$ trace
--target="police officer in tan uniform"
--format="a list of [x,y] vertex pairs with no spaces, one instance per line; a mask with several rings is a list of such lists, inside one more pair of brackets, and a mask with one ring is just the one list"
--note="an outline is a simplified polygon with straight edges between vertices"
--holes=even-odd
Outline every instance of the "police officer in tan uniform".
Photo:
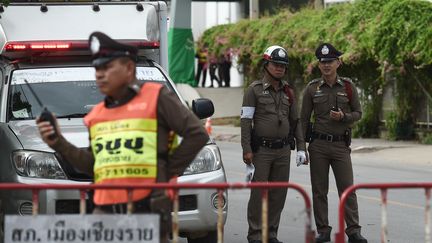
[[[182,104],[176,95],[163,85],[152,83],[147,83],[141,86],[136,77],[137,47],[117,42],[101,32],[95,32],[88,38],[92,53],[92,63],[96,70],[96,82],[101,93],[106,95],[105,99],[99,104],[85,117],[85,121],[98,108],[105,111],[122,112],[127,115],[112,122],[130,125],[129,130],[138,130],[139,137],[144,131],[149,134],[141,144],[144,151],[131,155],[139,158],[133,165],[138,166],[151,159],[156,168],[155,179],[152,183],[167,182],[172,178],[181,175],[199,151],[206,143],[209,138],[204,128],[198,118]],[[54,119],[54,126],[47,121],[43,121],[38,117],[37,124],[43,141],[59,154],[76,169],[91,176],[95,175],[97,171],[94,168],[98,161],[98,148],[94,146],[105,135],[101,135],[95,139],[90,137],[90,148],[77,148],[65,139],[60,131],[55,118]],[[134,213],[156,212],[161,215],[161,243],[167,243],[171,223],[170,218],[171,211],[170,202],[164,191],[153,190],[150,195],[133,200]],[[98,204],[95,199],[96,206],[93,213],[126,213],[126,201],[108,204],[102,203]],[[184,138],[175,150],[170,150],[171,141],[173,132]],[[149,126],[141,126],[146,120],[142,120],[141,115],[150,112],[152,118],[145,118],[155,125],[155,129]],[[126,146],[120,146],[119,151],[109,158],[121,158]],[[120,160],[122,164],[114,165],[122,171],[129,171],[131,164],[126,165]],[[117,190],[114,199],[124,194],[126,190]],[[125,123],[129,116],[141,122],[135,122]],[[131,178],[136,183],[144,183],[143,178]],[[153,101],[146,103],[136,103],[136,100],[147,99]],[[134,110],[131,104],[138,104],[144,109]],[[116,133],[110,133],[107,129],[106,136],[118,136]],[[139,156],[146,153],[151,154],[145,158]],[[126,136],[126,131],[122,131],[119,136]],[[132,181],[126,175],[124,180]],[[140,143],[136,142],[133,146],[137,147]],[[155,132],[157,139],[152,139]],[[155,100],[151,100],[150,96],[153,96]],[[149,91],[146,87],[152,87]],[[141,190],[133,190],[137,193]],[[101,119],[100,115],[95,117]],[[93,130],[89,129],[91,135]],[[158,89],[153,88],[157,85]]]
[[[287,70],[288,59],[286,50],[279,46],[270,46],[265,52],[263,57],[264,65],[264,76],[262,80],[254,81],[245,91],[241,112],[241,143],[243,150],[243,163],[255,165],[255,171],[252,181],[257,182],[277,181],[286,183],[289,179],[290,165],[290,154],[297,141],[297,165],[307,163],[305,151],[305,144],[301,128],[298,124],[298,116],[292,88],[282,79]],[[268,215],[269,243],[280,243],[277,237],[280,216],[285,202],[287,189],[270,189],[268,199]],[[252,188],[247,211],[249,227],[247,239],[251,243],[262,243],[261,226],[261,190]]]
[[[329,168],[331,167],[335,177],[339,195],[346,189],[353,184],[353,172],[350,154],[351,130],[353,123],[361,118],[361,108],[357,91],[350,79],[337,76],[337,70],[341,63],[339,56],[343,54],[329,43],[323,43],[317,48],[315,53],[319,62],[318,66],[323,77],[314,80],[309,83],[304,92],[300,119],[305,133],[305,138],[309,143],[308,149],[310,157],[310,172],[312,188],[314,213],[318,236],[315,242],[329,242],[331,237],[331,228],[328,221],[328,203],[327,198],[329,183]],[[360,229],[356,194],[352,192],[347,201],[345,219],[347,223],[346,233],[349,237],[349,243],[367,243],[366,239],[360,234]],[[312,123],[309,121],[313,113]]]

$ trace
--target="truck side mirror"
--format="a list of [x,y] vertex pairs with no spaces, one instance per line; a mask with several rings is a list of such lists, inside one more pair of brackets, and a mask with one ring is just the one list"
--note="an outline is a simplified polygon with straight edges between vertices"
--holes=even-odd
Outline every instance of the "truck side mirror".
[[214,114],[214,106],[211,100],[210,100],[206,98],[199,98],[192,101],[192,110],[197,116],[200,119],[208,118]]

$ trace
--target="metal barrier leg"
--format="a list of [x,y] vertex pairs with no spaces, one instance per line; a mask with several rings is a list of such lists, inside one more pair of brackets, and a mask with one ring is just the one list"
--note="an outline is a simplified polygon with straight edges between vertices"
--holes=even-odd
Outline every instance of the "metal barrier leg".
[[179,202],[178,189],[174,190],[174,197],[173,208],[172,227],[173,239],[172,243],[178,243],[179,239],[179,222],[178,218],[179,206]]
[[306,216],[305,233],[305,242],[310,243],[315,243],[315,233],[312,229],[311,210],[311,208],[306,206]]
[[86,203],[85,199],[86,193],[84,190],[80,190],[80,214],[82,215],[86,214]]
[[431,243],[431,199],[431,192],[430,188],[426,188],[428,189],[425,189],[426,198],[425,211],[425,243]]
[[223,243],[223,206],[222,202],[224,202],[223,197],[223,191],[224,190],[220,189],[218,191],[218,212],[217,231],[217,242],[219,243]]
[[33,189],[32,192],[32,205],[33,203],[32,211],[32,215],[38,215],[39,211],[39,189]]
[[262,243],[268,243],[268,190],[267,188],[263,188],[262,191]]
[[127,189],[128,198],[127,209],[127,214],[130,215],[131,215],[134,209],[133,206],[133,202],[132,197],[133,199],[133,193],[132,189]]
[[382,189],[381,192],[381,198],[382,202],[381,211],[381,243],[387,243],[387,236],[388,232],[387,227],[387,191],[386,189]]

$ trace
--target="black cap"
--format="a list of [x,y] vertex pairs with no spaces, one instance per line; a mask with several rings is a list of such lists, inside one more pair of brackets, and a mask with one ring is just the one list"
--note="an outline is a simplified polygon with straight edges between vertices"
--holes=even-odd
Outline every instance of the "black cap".
[[328,43],[324,43],[320,45],[319,45],[315,52],[315,54],[317,58],[320,62],[323,61],[329,61],[334,60],[339,58],[343,53],[338,51],[334,46]]
[[130,57],[135,62],[138,50],[136,47],[129,45],[123,44],[112,39],[104,33],[100,32],[93,32],[89,38],[89,45],[92,55],[93,62],[93,66],[100,66],[106,64],[111,61],[117,58],[122,57]]

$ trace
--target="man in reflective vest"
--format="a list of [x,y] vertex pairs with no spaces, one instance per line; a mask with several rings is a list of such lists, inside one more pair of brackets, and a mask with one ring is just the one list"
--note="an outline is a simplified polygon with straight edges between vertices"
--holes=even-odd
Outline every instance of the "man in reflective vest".
[[[192,160],[209,139],[205,130],[198,118],[182,104],[176,95],[161,84],[148,82],[139,86],[136,77],[137,48],[117,42],[101,32],[95,32],[90,35],[89,43],[93,58],[93,65],[96,70],[96,83],[101,93],[107,96],[105,100],[95,106],[92,111],[83,119],[90,132],[90,149],[80,149],[69,143],[60,133],[55,118],[53,124],[38,118],[37,122],[42,139],[53,149],[60,154],[79,171],[94,176],[95,184],[131,184],[167,182],[172,178],[182,174]],[[139,189],[133,191],[132,196],[133,205],[135,213],[150,212],[157,212],[161,214],[161,243],[168,242],[168,234],[170,230],[170,222],[171,203],[163,191]],[[95,190],[93,199],[96,206],[93,213],[125,213],[128,197],[126,190]],[[174,134],[178,134],[183,138],[181,144],[173,150],[176,140]]]

